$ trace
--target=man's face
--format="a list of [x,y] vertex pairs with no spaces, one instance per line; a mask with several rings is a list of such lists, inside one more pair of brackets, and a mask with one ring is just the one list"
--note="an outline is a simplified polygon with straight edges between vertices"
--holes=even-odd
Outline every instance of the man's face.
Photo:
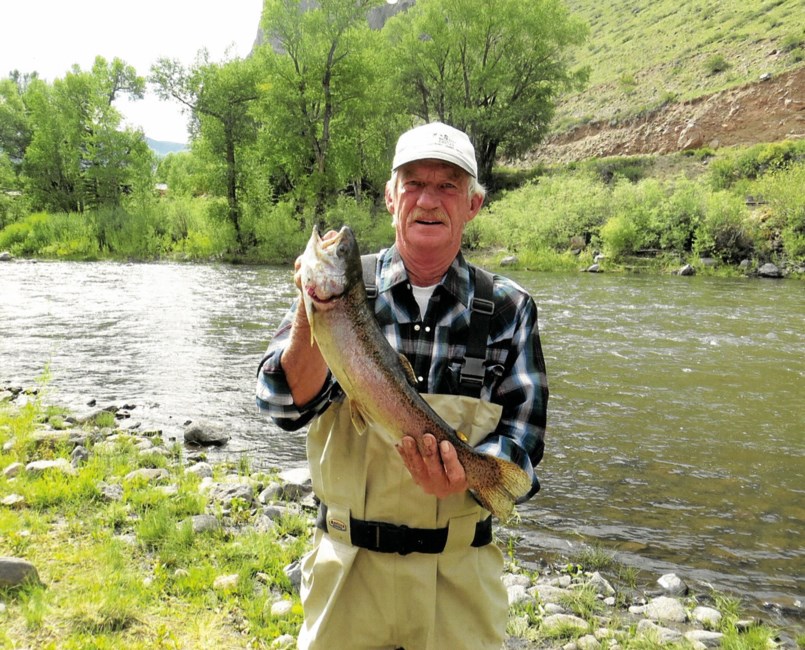
[[465,226],[478,212],[484,199],[481,195],[468,196],[469,177],[462,169],[445,162],[434,160],[423,160],[407,164],[398,169],[396,198],[387,188],[386,195],[387,206],[393,217],[398,248],[424,253],[455,256],[460,248],[462,234]]

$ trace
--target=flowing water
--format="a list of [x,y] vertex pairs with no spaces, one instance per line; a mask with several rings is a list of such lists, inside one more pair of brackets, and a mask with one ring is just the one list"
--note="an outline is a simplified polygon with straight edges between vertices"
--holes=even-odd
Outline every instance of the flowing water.
[[[739,596],[773,623],[778,612],[762,609],[765,602],[795,609],[805,595],[805,287],[801,282],[642,276],[513,274],[536,298],[551,390],[546,455],[539,469],[543,490],[520,510],[518,557],[529,563],[558,552],[571,554],[583,545],[600,546],[653,579],[672,571],[701,589],[703,584]],[[0,384],[31,385],[48,367],[52,397],[80,414],[91,411],[87,404],[135,404],[130,424],[162,429],[165,438],[180,438],[186,420],[209,420],[225,426],[233,437],[216,455],[247,456],[253,468],[304,464],[304,432],[284,433],[256,412],[253,396],[256,369],[267,342],[294,295],[289,268],[210,265],[30,262],[0,264]],[[786,622],[803,625],[789,610]]]

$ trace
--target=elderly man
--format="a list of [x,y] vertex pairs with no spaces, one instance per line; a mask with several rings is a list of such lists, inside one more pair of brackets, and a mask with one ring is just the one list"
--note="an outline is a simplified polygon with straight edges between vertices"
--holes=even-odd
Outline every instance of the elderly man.
[[[445,648],[499,649],[504,641],[508,600],[501,582],[502,554],[491,541],[491,515],[474,500],[453,446],[426,433],[422,450],[411,437],[395,442],[371,430],[360,433],[354,429],[347,400],[312,342],[304,308],[297,300],[272,340],[258,374],[257,403],[282,428],[294,430],[312,421],[307,438],[307,452],[315,491],[321,503],[313,551],[304,559],[302,597],[306,618],[299,637],[299,648],[441,650]],[[525,501],[540,489],[535,470],[542,457],[548,393],[534,301],[522,288],[504,277],[492,275],[467,263],[460,252],[463,229],[481,208],[486,193],[478,181],[474,149],[466,134],[440,122],[414,128],[400,136],[384,198],[396,230],[395,245],[364,261],[364,273],[378,322],[390,343],[408,358],[417,378],[419,391],[451,426],[468,434],[476,449],[517,463],[533,480]]]

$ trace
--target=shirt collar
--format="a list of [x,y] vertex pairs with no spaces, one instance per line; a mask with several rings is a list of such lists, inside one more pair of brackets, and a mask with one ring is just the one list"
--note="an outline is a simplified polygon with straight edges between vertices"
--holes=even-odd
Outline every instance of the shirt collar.
[[[466,307],[469,307],[470,295],[470,269],[460,250],[438,285]],[[408,282],[408,274],[396,245],[379,253],[382,261],[378,292],[384,292],[401,283]]]

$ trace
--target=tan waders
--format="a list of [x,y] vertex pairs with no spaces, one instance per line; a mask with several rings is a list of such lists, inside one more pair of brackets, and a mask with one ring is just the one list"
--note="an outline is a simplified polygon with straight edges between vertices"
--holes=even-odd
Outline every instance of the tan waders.
[[[370,650],[404,648],[408,650],[500,649],[504,639],[507,614],[507,594],[500,580],[503,562],[499,549],[489,542],[489,515],[467,492],[440,500],[423,492],[413,481],[388,435],[370,429],[359,434],[351,422],[349,402],[333,405],[309,428],[307,448],[314,490],[326,507],[320,522],[328,531],[316,530],[315,547],[303,560],[302,599],[306,618],[299,636],[298,648],[321,650]],[[497,427],[502,407],[470,397],[447,395],[422,395],[442,417],[476,444]],[[442,552],[411,552],[419,544],[429,550],[444,547]],[[406,543],[409,535],[398,527],[432,530],[411,531],[412,544]],[[393,526],[367,525],[363,522],[382,522]],[[385,552],[354,546],[353,541]]]

